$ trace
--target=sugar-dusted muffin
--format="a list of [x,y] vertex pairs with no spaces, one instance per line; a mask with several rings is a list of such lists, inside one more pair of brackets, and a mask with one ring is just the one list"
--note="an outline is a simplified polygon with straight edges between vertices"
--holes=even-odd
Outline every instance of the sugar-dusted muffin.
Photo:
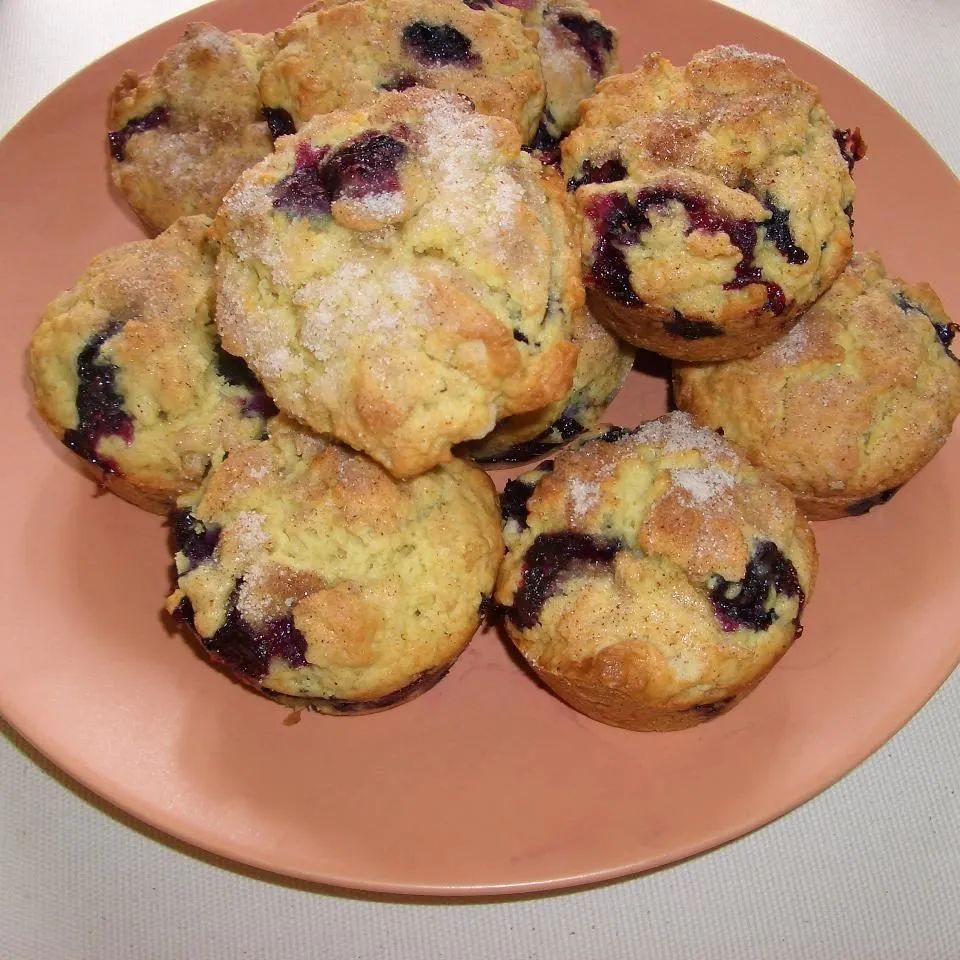
[[240,32],[225,33],[208,23],[194,23],[147,75],[125,72],[112,94],[109,110],[109,143],[113,181],[151,232],[160,232],[182,215],[214,214],[224,194],[241,172],[272,151],[272,140],[259,100],[258,81],[261,67],[275,49],[272,37]]
[[816,551],[810,528],[787,490],[745,460],[715,432],[698,428],[687,414],[675,413],[631,430],[615,427],[593,433],[507,486],[501,498],[507,554],[498,577],[496,600],[502,606],[507,633],[542,680],[573,707],[602,722],[638,730],[671,730],[691,726],[729,709],[755,687],[788,648],[800,631],[799,621],[815,577]]
[[585,308],[575,313],[572,340],[580,350],[571,388],[564,398],[539,410],[513,416],[501,421],[487,437],[462,445],[457,452],[487,465],[521,463],[539,458],[595,426],[622,386],[634,363],[635,349],[614,337],[593,318],[589,310]]
[[627,341],[679,360],[719,360],[751,355],[783,334],[844,269],[852,250],[853,163],[865,149],[857,131],[837,131],[819,100],[816,88],[796,77],[781,59],[732,47],[720,47],[697,54],[685,67],[676,67],[657,53],[649,55],[635,72],[606,79],[581,107],[581,124],[563,143],[563,169],[584,221],[583,258],[588,281],[605,309],[599,317]]
[[197,216],[180,220],[157,238],[121,245],[97,256],[71,290],[60,295],[46,309],[30,344],[29,367],[36,408],[53,432],[90,467],[104,486],[144,509],[166,514],[181,494],[195,490],[210,467],[235,447],[258,440],[274,408],[243,363],[220,348],[213,322],[215,245],[208,237],[209,219]]
[[[532,144],[542,159],[548,162],[559,162],[559,143],[562,137],[577,125],[579,103],[590,96],[601,79],[619,71],[618,33],[602,21],[600,13],[583,0],[497,0],[495,5],[504,10],[520,9],[523,23],[537,32],[537,48],[540,58],[546,92],[546,100],[543,114]],[[466,0],[471,6],[492,5],[496,0]]]
[[459,0],[321,0],[305,8],[293,23],[275,34],[279,51],[262,72],[260,86],[263,102],[275,117],[296,128],[318,114],[365,106],[384,90],[402,90],[417,85],[466,95],[480,113],[509,119],[519,127],[525,140],[533,135],[544,107],[544,85],[534,33],[525,29],[518,18],[490,9],[477,9]]
[[276,153],[246,173],[228,195],[214,226],[223,246],[220,258],[217,321],[226,348],[247,360],[279,407],[321,433],[329,433],[373,457],[399,478],[413,476],[451,458],[451,445],[487,435],[503,417],[544,407],[568,394],[578,351],[570,339],[573,318],[584,302],[568,205],[558,176],[523,152],[513,123],[479,115],[457,94],[414,88],[383,95],[367,107],[315,117],[298,136],[280,139]]
[[790,488],[808,517],[819,520],[861,514],[886,501],[936,454],[947,438],[960,409],[960,365],[950,348],[958,328],[947,316],[937,295],[929,286],[888,278],[878,254],[858,252],[836,283],[801,319],[788,335],[753,358],[710,365],[678,365],[675,369],[675,394],[678,405],[701,422],[719,428],[757,464],[763,466]]
[[168,600],[168,610],[194,629],[208,655],[242,682],[275,699],[327,713],[354,714],[384,709],[409,699],[429,688],[444,675],[477,630],[482,599],[490,594],[503,550],[494,489],[486,474],[459,459],[409,481],[397,481],[373,461],[330,440],[317,438],[277,417],[268,440],[235,453],[213,469],[199,492],[184,499],[172,520],[177,546],[178,587]]

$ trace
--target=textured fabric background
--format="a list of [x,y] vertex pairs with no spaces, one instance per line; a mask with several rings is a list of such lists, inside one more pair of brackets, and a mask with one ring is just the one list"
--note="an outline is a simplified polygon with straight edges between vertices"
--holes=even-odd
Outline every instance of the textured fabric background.
[[[9,730],[0,739],[0,960],[302,960],[412,960],[565,960],[569,958],[687,960],[959,960],[960,951],[960,676],[955,675],[912,722],[874,757],[818,798],[777,822],[724,848],[640,878],[561,895],[478,903],[412,902],[350,894],[271,879],[180,847],[104,805],[57,773]],[[780,26],[845,65],[892,103],[960,170],[960,122],[955,105],[960,93],[960,2],[956,0],[731,0],[730,5]],[[135,34],[194,5],[188,0],[0,0],[0,133],[7,129],[42,96],[86,63]]]

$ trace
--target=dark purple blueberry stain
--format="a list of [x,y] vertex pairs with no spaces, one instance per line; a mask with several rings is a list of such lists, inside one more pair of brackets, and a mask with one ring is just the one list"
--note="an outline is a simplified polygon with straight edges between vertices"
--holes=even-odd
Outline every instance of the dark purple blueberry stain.
[[253,393],[243,401],[243,415],[246,417],[254,417],[266,420],[271,418],[277,415],[279,411],[273,400],[269,397],[263,388]]
[[380,85],[380,89],[385,91],[402,92],[417,86],[419,82],[417,78],[409,74],[402,74]]
[[643,306],[631,284],[628,264],[620,247],[638,243],[643,232],[650,228],[649,209],[671,202],[681,203],[687,213],[689,224],[687,231],[723,232],[741,253],[741,258],[736,267],[734,279],[724,285],[724,290],[734,290],[757,283],[764,285],[767,291],[766,309],[778,316],[786,308],[786,299],[779,285],[763,280],[760,269],[752,264],[757,240],[757,225],[754,221],[720,217],[711,212],[706,201],[669,186],[659,186],[641,190],[632,204],[625,194],[606,194],[596,198],[587,205],[586,214],[593,223],[598,237],[594,250],[594,262],[586,280],[626,306]]
[[284,109],[264,106],[262,110],[262,114],[268,126],[271,137],[275,140],[283,136],[295,134],[296,126],[290,113]]
[[433,686],[448,673],[451,665],[445,665],[426,670],[417,675],[414,680],[397,690],[378,698],[366,700],[351,700],[339,698],[312,698],[304,702],[308,707],[312,704],[342,714],[366,712],[385,709],[403,702]]
[[188,562],[188,566],[184,573],[212,560],[221,536],[221,527],[217,524],[205,524],[194,516],[189,509],[171,511],[170,524],[177,550],[184,555]]
[[710,593],[714,609],[724,631],[731,632],[741,627],[757,631],[768,629],[777,617],[775,611],[767,606],[771,589],[781,595],[800,598],[795,623],[799,623],[805,600],[795,567],[772,541],[764,541],[757,545],[747,566],[743,579],[729,582],[718,575]]
[[193,606],[188,597],[183,596],[178,603],[172,612],[171,615],[177,623],[193,628],[195,615]]
[[843,211],[849,222],[851,230],[852,231],[854,227],[855,222],[854,217],[854,206],[851,201],[843,210]]
[[266,419],[275,416],[278,411],[274,403],[250,369],[242,359],[229,353],[217,342],[215,346],[215,366],[218,375],[230,385],[241,387],[250,394],[243,401],[243,416]]
[[574,416],[565,413],[539,434],[531,440],[516,444],[500,455],[485,459],[481,458],[478,462],[497,463],[523,463],[537,458],[560,445],[569,441],[584,432],[585,428]]
[[560,160],[560,149],[561,137],[555,133],[555,122],[550,110],[545,110],[541,118],[536,131],[530,142],[523,149],[534,155],[544,164],[550,166],[559,166]]
[[513,337],[515,341],[526,344],[529,344],[529,339],[523,332],[518,330],[513,330]]
[[572,192],[587,184],[605,184],[619,181],[627,178],[628,172],[620,157],[613,157],[596,166],[589,160],[584,161],[577,176],[570,178],[567,183],[567,190]]
[[767,289],[767,298],[765,308],[778,317],[786,308],[786,297],[781,287],[776,283],[763,280],[760,268],[751,266],[747,269],[742,268],[745,261],[741,260],[737,266],[734,279],[723,285],[725,291],[740,289],[753,284],[761,284]]
[[296,216],[324,215],[329,213],[331,200],[321,175],[322,163],[329,151],[329,147],[315,148],[310,142],[302,142],[297,145],[294,171],[276,184],[273,193],[274,197],[273,206]]
[[614,425],[606,430],[603,434],[599,435],[596,439],[601,442],[610,443],[618,442],[624,438],[632,435],[633,430],[618,425]]
[[501,516],[504,523],[515,522],[522,531],[528,526],[528,502],[536,488],[534,484],[518,479],[511,479],[506,484],[500,498]]
[[899,490],[899,487],[893,487],[874,496],[862,499],[850,505],[846,509],[846,513],[851,516],[860,516],[866,514],[874,508],[890,501]]
[[169,110],[164,106],[158,106],[145,115],[128,121],[120,130],[108,132],[108,140],[110,152],[113,159],[118,162],[123,162],[125,158],[125,150],[128,140],[133,136],[167,124],[169,120]]
[[480,63],[480,57],[473,51],[470,39],[450,24],[436,24],[423,21],[415,21],[404,28],[402,35],[405,50],[420,62],[429,65],[441,65],[452,64],[468,67],[477,67]]
[[[238,609],[239,580],[228,601],[225,621],[212,637],[200,637],[200,642],[208,653],[242,680],[257,682],[268,673],[271,662],[275,657],[294,667],[307,666],[305,637],[294,625],[292,615],[287,615],[268,622],[258,629],[245,620]],[[189,626],[194,627],[192,616],[187,621]]]
[[408,153],[404,143],[390,135],[371,131],[357,137],[340,148],[327,159],[322,168],[322,175],[332,201],[342,197],[357,198],[372,194],[395,192],[402,189],[396,167]]
[[119,474],[119,468],[111,458],[97,455],[96,448],[102,439],[109,436],[119,436],[127,445],[133,441],[134,421],[124,408],[123,398],[117,390],[116,381],[117,365],[100,361],[100,352],[106,342],[122,330],[123,322],[116,320],[109,323],[89,339],[79,353],[76,362],[78,382],[75,402],[78,422],[77,427],[66,431],[62,442],[80,456],[108,473]]
[[705,718],[711,718],[725,711],[735,700],[736,696],[729,696],[710,703],[698,704],[690,708],[688,712],[698,715]]
[[940,342],[948,356],[956,362],[960,362],[959,358],[951,351],[952,344],[957,334],[960,330],[960,325],[952,322],[942,323],[934,319],[923,306],[908,298],[902,291],[897,291],[895,303],[905,313],[912,311],[918,312],[928,319],[933,327]]
[[465,5],[474,10],[480,10],[492,8],[493,4],[493,0],[464,0]]
[[538,623],[543,606],[554,593],[564,578],[580,569],[605,569],[612,564],[622,545],[619,540],[605,540],[584,534],[568,532],[539,534],[527,552],[524,562],[520,583],[514,598],[514,605],[505,612],[515,625],[523,629],[531,628]]
[[691,320],[675,309],[673,319],[664,322],[664,328],[671,335],[682,339],[693,340],[722,336],[724,332],[720,327],[709,321]]
[[791,265],[801,265],[806,263],[809,255],[801,248],[795,244],[793,235],[789,223],[789,211],[776,206],[771,199],[767,198],[764,202],[764,207],[770,214],[770,219],[762,225],[768,240],[774,243],[776,248]]
[[866,146],[859,129],[835,129],[833,135],[838,145],[840,152],[851,173],[856,162],[861,161],[866,154]]
[[600,237],[595,245],[593,263],[590,273],[586,279],[617,301],[628,307],[641,307],[644,303],[637,295],[632,286],[629,267],[624,254],[609,238]]
[[592,74],[596,78],[602,77],[607,59],[613,48],[613,32],[598,21],[588,19],[576,13],[561,13],[557,19],[560,25],[575,36],[581,48],[585,53],[590,64]]
[[298,216],[329,214],[332,202],[342,198],[358,198],[371,194],[397,192],[401,186],[396,166],[406,156],[407,148],[403,142],[390,135],[368,130],[331,153],[327,147],[315,148],[308,141],[298,145],[294,171],[278,183],[274,191],[274,207]]

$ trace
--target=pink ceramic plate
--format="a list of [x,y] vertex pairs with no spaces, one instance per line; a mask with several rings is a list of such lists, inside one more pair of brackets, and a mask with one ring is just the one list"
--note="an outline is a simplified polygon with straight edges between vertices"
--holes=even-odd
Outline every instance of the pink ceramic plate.
[[[953,611],[960,503],[951,490],[960,462],[957,440],[893,502],[864,518],[817,526],[823,568],[803,636],[759,689],[737,710],[698,729],[672,734],[638,734],[601,726],[571,711],[532,680],[493,633],[480,634],[444,683],[406,707],[361,719],[306,716],[295,726],[282,725],[287,711],[246,691],[206,665],[159,619],[170,559],[161,521],[108,496],[98,497],[31,413],[23,370],[24,348],[41,308],[103,248],[138,236],[138,228],[106,185],[104,119],[106,94],[124,67],[148,67],[185,26],[181,17],[115,51],[53,93],[0,144],[0,177],[6,197],[0,227],[0,277],[6,300],[2,379],[7,413],[2,486],[7,540],[1,557],[8,626],[1,636],[0,709],[42,751],[85,785],[144,820],[198,846],[272,871],[345,886],[402,893],[487,894],[563,887],[640,871],[704,850],[767,822],[822,790],[882,744],[922,705],[957,663],[960,647]],[[630,0],[594,0],[621,32],[626,67],[654,47],[681,63],[699,48],[731,41],[784,55],[799,74],[817,83],[837,124],[863,128],[870,158],[858,167],[858,244],[881,248],[892,271],[933,282],[954,314],[960,313],[955,231],[960,219],[960,188],[946,167],[903,119],[835,64],[767,27],[705,0],[637,5]],[[225,28],[272,29],[303,1],[221,0],[202,14]],[[628,425],[663,412],[664,383],[637,373],[610,413]]]

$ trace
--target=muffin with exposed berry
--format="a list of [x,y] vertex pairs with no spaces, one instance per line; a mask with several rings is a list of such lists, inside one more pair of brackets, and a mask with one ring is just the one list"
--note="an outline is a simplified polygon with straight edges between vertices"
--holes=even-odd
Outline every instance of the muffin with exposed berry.
[[657,53],[648,56],[634,73],[608,78],[581,108],[581,124],[563,143],[563,169],[583,219],[583,260],[588,284],[595,293],[600,318],[627,341],[676,359],[713,361],[748,356],[782,335],[844,269],[852,250],[853,164],[865,151],[858,131],[837,131],[819,100],[817,89],[795,76],[781,59],[732,47],[720,47],[697,54],[685,67],[676,67]]
[[788,491],[745,459],[715,432],[697,427],[687,414],[675,413],[631,430],[615,427],[593,433],[508,485],[501,498],[507,554],[498,577],[496,599],[503,609],[506,632],[542,680],[573,707],[602,722],[637,730],[671,730],[691,726],[728,710],[756,686],[789,647],[800,630],[800,618],[813,585],[817,557],[811,530]]
[[183,499],[172,520],[176,545],[177,588],[168,601],[168,610],[194,630],[207,654],[238,680],[281,702],[332,714],[368,713],[399,704],[428,689],[444,675],[477,630],[482,599],[491,592],[503,548],[494,489],[486,474],[460,460],[408,481],[397,481],[371,460],[328,439],[317,438],[277,417],[268,440],[236,452],[212,470],[199,492]]
[[537,32],[537,49],[540,57],[546,91],[544,112],[531,145],[544,162],[559,163],[559,144],[564,135],[577,125],[579,104],[593,93],[599,80],[619,71],[618,36],[616,31],[603,22],[601,14],[583,0],[495,0],[465,0],[470,5],[495,5],[504,10],[520,9],[523,23]]
[[857,253],[836,283],[800,320],[790,333],[755,357],[718,364],[678,365],[675,370],[675,394],[678,405],[703,423],[720,429],[756,463],[768,469],[795,494],[802,509],[813,520],[862,514],[887,500],[940,451],[960,410],[960,365],[951,347],[957,329],[931,286],[889,278],[876,253]]
[[59,439],[86,463],[103,485],[136,505],[164,514],[181,494],[195,490],[210,467],[231,450],[259,439],[274,408],[241,360],[221,350],[213,321],[216,245],[208,237],[209,220],[203,216],[181,219],[157,238],[122,245],[97,256],[72,289],[56,298],[46,309],[30,344],[29,369],[37,410]]
[[564,398],[537,411],[513,416],[501,421],[487,437],[462,445],[458,452],[486,465],[521,463],[539,458],[595,426],[618,393],[633,365],[636,350],[611,335],[585,307],[574,315],[572,341],[580,349],[571,389]]
[[304,9],[292,23],[275,34],[279,50],[264,70],[259,84],[263,101],[271,115],[294,130],[316,115],[365,106],[384,90],[402,90],[418,86],[454,92],[467,97],[481,114],[503,117],[517,124],[525,140],[533,135],[544,107],[544,84],[533,32],[525,29],[518,17],[453,0],[321,0]]
[[109,145],[113,181],[149,230],[159,233],[181,216],[196,214],[213,215],[225,193],[242,171],[269,154],[273,144],[257,90],[260,70],[275,48],[271,37],[239,32],[225,33],[207,23],[194,23],[147,75],[126,72],[113,92],[109,110]]
[[373,457],[397,477],[411,477],[451,458],[452,445],[487,435],[502,418],[542,408],[568,395],[579,351],[571,339],[573,317],[584,304],[569,208],[558,176],[521,151],[517,128],[508,121],[479,115],[457,94],[414,88],[384,94],[368,107],[316,117],[296,136],[279,140],[276,153],[245,174],[227,196],[214,227],[223,247],[218,263],[218,325],[226,348],[246,359],[279,407],[321,433],[328,433]]

